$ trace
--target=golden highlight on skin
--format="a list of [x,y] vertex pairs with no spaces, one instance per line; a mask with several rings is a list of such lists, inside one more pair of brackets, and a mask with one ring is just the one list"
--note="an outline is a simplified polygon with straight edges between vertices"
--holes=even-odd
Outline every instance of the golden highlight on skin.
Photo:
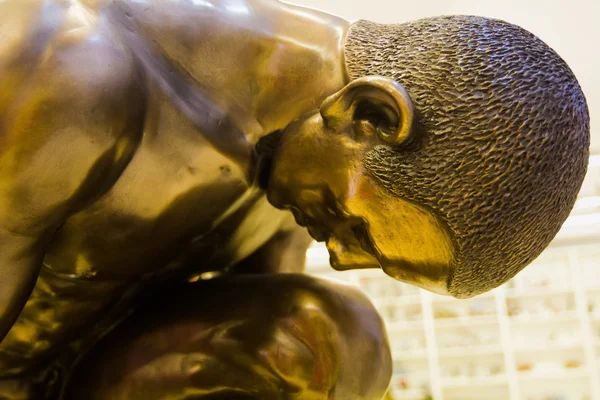
[[[0,5],[0,398],[27,400],[174,400],[188,398],[212,400],[382,400],[388,388],[393,367],[384,323],[369,300],[355,288],[300,274],[311,238],[326,243],[333,269],[376,268],[396,279],[436,292],[464,297],[504,282],[552,237],[568,213],[582,179],[590,132],[584,98],[568,68],[534,37],[507,23],[476,17],[444,17],[391,26],[360,21],[352,24],[338,17],[273,0],[3,0]],[[510,111],[535,122],[514,125],[540,129],[499,131],[485,126],[492,119],[476,114],[487,107],[477,85],[495,83],[495,74],[510,78],[509,85],[529,85],[532,81],[503,71],[507,59],[520,68],[540,58],[550,79],[525,93],[552,94],[552,99],[533,98],[530,103],[503,94],[487,99],[500,116]],[[525,237],[532,228],[540,241],[507,268],[472,268],[482,255],[522,255],[503,246],[481,249],[481,238],[506,237],[504,218],[515,218],[514,209],[520,217],[545,221],[517,232]],[[560,211],[546,219],[545,208],[503,207],[508,196],[496,193],[474,203],[482,179],[510,186],[511,194],[552,189]],[[499,159],[481,155],[479,146],[509,133],[539,158],[516,157],[519,151],[505,151]],[[491,48],[484,55],[452,50],[450,54],[470,54],[459,69],[450,59],[438,63],[445,45],[472,48],[473,37]],[[521,170],[534,177],[555,167],[553,184],[520,186]],[[553,152],[544,148],[556,128],[574,134]],[[513,47],[507,52],[502,46],[512,39],[527,50],[525,56]],[[506,158],[521,169],[506,178]],[[464,65],[475,65],[474,78],[462,73]],[[485,173],[468,163],[474,160],[487,168]],[[467,240],[475,225],[483,231]],[[511,33],[492,38],[497,28]],[[457,103],[469,113],[454,112]],[[478,127],[466,132],[454,127]],[[409,60],[419,67],[404,68]]]

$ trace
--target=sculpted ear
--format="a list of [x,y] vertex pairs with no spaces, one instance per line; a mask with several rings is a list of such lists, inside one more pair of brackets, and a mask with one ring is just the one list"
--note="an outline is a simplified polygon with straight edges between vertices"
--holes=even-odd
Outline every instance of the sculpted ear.
[[370,124],[384,142],[392,146],[404,144],[411,138],[414,120],[414,108],[411,98],[402,85],[393,80],[378,76],[370,76],[354,80],[338,92],[327,98],[321,105],[320,112],[327,127],[335,131],[341,131],[358,121],[365,121]]

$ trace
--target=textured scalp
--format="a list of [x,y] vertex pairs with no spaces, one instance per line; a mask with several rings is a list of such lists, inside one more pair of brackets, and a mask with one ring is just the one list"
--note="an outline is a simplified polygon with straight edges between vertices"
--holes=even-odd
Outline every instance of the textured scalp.
[[431,209],[448,226],[458,252],[448,284],[449,292],[458,297],[467,297],[487,291],[507,281],[538,256],[554,237],[572,209],[586,171],[589,154],[589,115],[584,95],[571,70],[555,52],[534,35],[514,25],[498,20],[467,16],[453,16],[427,19],[396,25],[381,25],[361,20],[350,27],[345,47],[347,68],[352,79],[370,75],[378,75],[394,79],[405,87],[413,99],[418,116],[417,140],[409,148],[395,149],[380,145],[366,158],[366,168],[391,193]]

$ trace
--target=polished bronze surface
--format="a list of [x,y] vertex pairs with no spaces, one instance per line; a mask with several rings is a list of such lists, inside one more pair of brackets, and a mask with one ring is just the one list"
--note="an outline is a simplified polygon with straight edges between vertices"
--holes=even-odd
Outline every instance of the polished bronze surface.
[[232,276],[185,286],[166,287],[160,295],[142,303],[134,314],[98,344],[76,367],[64,399],[114,400],[197,399],[374,399],[381,400],[387,388],[391,374],[391,357],[382,321],[366,296],[353,287],[315,279],[304,275],[279,274],[275,275]]
[[[0,2],[0,337],[0,399],[58,399],[63,388],[73,398],[89,398],[86,387],[104,398],[114,392],[123,398],[138,398],[151,389],[163,400],[191,398],[201,392],[209,396],[225,369],[192,366],[186,382],[163,375],[152,383],[144,372],[175,371],[170,356],[179,342],[192,356],[209,356],[239,373],[224,385],[244,398],[375,398],[383,396],[382,382],[389,379],[389,354],[384,331],[370,306],[352,290],[296,275],[281,278],[280,273],[301,271],[308,239],[294,220],[327,245],[335,269],[379,268],[394,278],[437,292],[467,298],[505,282],[539,254],[558,230],[572,206],[584,175],[589,143],[589,119],[582,91],[565,63],[539,39],[512,24],[478,17],[433,18],[400,25],[381,25],[362,21],[352,24],[334,16],[272,0],[6,0]],[[216,357],[191,346],[203,336],[209,315],[214,326],[240,323],[238,343],[252,356],[227,347]],[[312,343],[308,353],[277,333],[283,320],[302,330],[295,339]],[[135,370],[105,358],[100,350],[128,354],[136,360]],[[358,357],[376,342],[380,358]],[[144,350],[156,349],[165,359],[143,359]],[[344,362],[317,359],[320,355],[343,354]],[[118,383],[108,378],[118,366],[124,379]],[[381,366],[365,373],[360,364],[368,361]],[[327,328],[337,332],[337,340],[322,339]],[[287,349],[274,360],[269,345]],[[261,278],[233,278],[243,273],[262,273]],[[313,316],[315,327],[296,316]],[[358,354],[346,354],[339,349],[349,345]],[[255,333],[267,347],[254,346]],[[74,378],[64,386],[75,362]],[[100,348],[95,343],[108,333]]]

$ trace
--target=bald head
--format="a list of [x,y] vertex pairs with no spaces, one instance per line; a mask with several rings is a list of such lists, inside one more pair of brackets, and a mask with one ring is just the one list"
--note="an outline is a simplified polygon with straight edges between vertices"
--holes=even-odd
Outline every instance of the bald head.
[[527,31],[502,21],[476,17],[457,16],[426,19],[404,24],[384,25],[361,21],[351,25],[345,45],[346,63],[351,79],[374,74],[393,79],[406,88],[414,103],[417,115],[416,133],[412,142],[399,148],[378,146],[366,157],[366,169],[388,192],[431,210],[450,231],[456,248],[456,256],[448,286],[450,293],[458,297],[466,297],[487,291],[507,281],[539,255],[555,236],[572,208],[586,171],[589,154],[589,117],[585,98],[575,77],[564,61],[542,41]]

